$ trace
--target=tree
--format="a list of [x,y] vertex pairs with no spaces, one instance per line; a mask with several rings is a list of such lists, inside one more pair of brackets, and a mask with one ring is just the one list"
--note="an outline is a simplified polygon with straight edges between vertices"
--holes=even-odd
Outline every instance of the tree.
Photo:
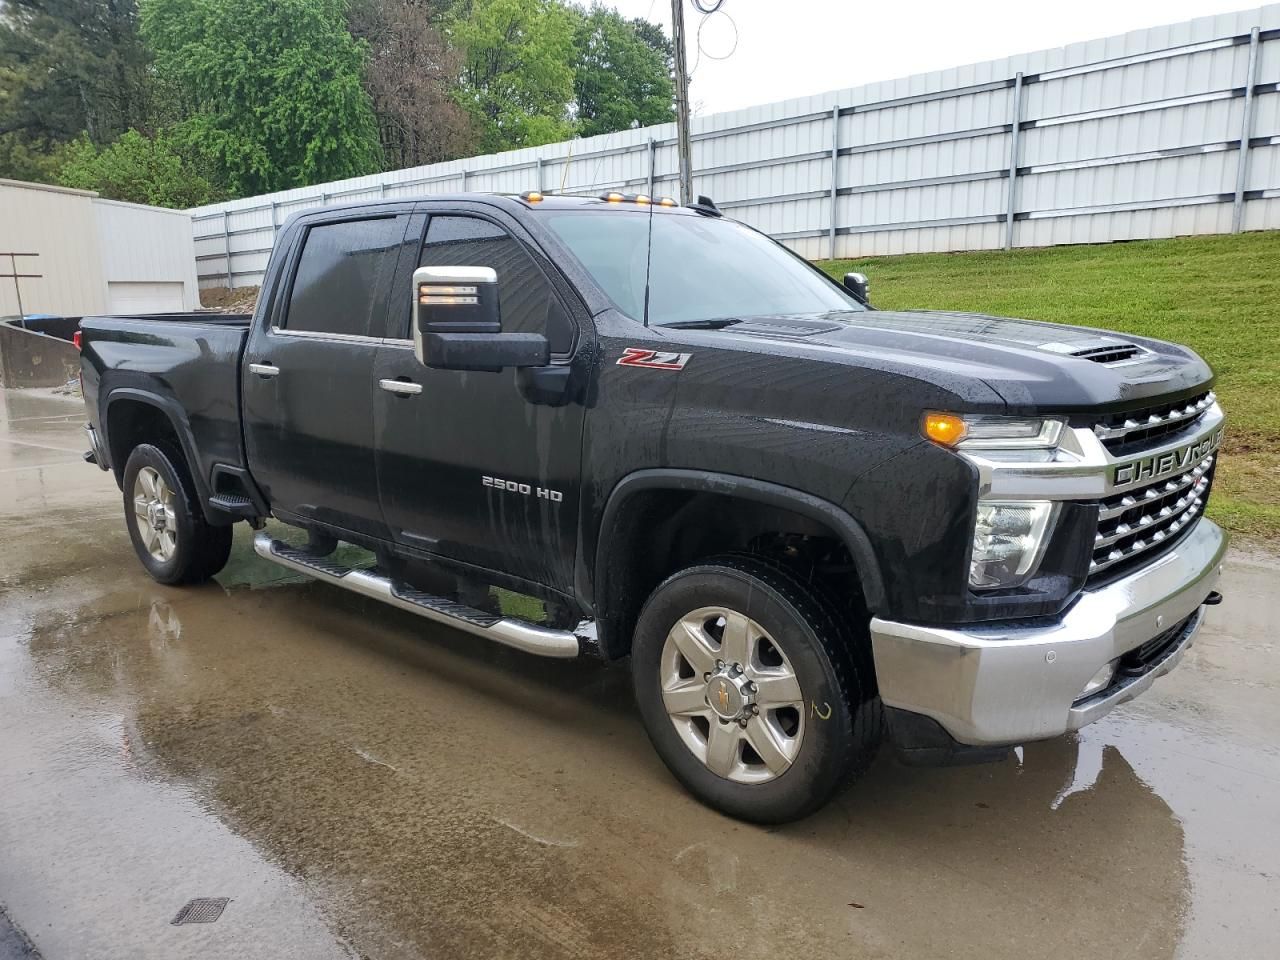
[[54,164],[50,157],[59,147],[84,133],[93,143],[108,143],[132,126],[147,129],[151,107],[148,70],[149,56],[139,34],[136,0],[5,0],[0,3],[0,176],[47,179]]
[[217,200],[209,182],[183,157],[169,136],[149,138],[135,130],[129,130],[109,146],[100,149],[84,136],[64,148],[58,180],[65,186],[96,191],[107,198],[167,207],[188,208]]
[[487,152],[542,144],[568,138],[574,131],[570,108],[573,98],[574,14],[558,0],[474,0],[469,11],[452,19],[451,38],[464,55],[459,98],[480,124],[479,148]]
[[436,25],[438,0],[358,0],[350,9],[350,31],[368,44],[369,56],[364,81],[376,117],[383,156],[388,168],[396,169],[452,159],[471,153],[476,141],[471,117],[455,98],[463,57],[448,44]]
[[174,128],[185,144],[204,153],[233,195],[260,193],[374,172],[381,167],[376,124],[368,95],[361,85],[367,47],[346,31],[344,0],[142,0],[142,33],[151,45],[161,77],[172,84],[188,117]]
[[628,20],[615,10],[594,5],[589,11],[581,11],[575,35],[574,86],[579,134],[587,136],[674,120],[674,88],[671,78],[673,51],[670,43],[657,26],[642,19]]

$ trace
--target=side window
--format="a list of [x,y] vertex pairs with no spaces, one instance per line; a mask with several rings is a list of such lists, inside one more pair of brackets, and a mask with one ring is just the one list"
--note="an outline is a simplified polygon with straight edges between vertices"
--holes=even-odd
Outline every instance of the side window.
[[404,219],[395,216],[316,225],[309,228],[298,264],[282,326],[287,330],[364,336],[381,334],[381,320],[375,326],[372,319],[385,310],[405,226]]
[[552,353],[567,353],[573,345],[573,323],[560,303],[550,283],[521,244],[502,228],[486,220],[464,216],[431,216],[418,266],[485,266],[493,268],[497,275],[503,332],[542,333],[548,337]]

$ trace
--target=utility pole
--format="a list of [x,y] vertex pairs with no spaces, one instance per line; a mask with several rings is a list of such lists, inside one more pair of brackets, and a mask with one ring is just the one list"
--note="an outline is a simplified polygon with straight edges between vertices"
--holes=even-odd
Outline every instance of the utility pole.
[[693,201],[691,155],[689,133],[689,82],[686,59],[686,46],[683,7],[683,0],[672,0],[672,27],[675,69],[677,121],[677,142],[680,202],[684,205],[690,205]]

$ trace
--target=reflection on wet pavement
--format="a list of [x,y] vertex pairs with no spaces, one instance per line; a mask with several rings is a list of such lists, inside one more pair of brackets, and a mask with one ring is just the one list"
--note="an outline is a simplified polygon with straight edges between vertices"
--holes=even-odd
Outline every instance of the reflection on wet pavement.
[[[813,819],[771,831],[732,822],[692,802],[664,771],[635,719],[624,665],[545,661],[497,648],[354,596],[285,576],[252,554],[245,529],[218,583],[178,590],[151,583],[132,556],[110,477],[74,462],[46,483],[25,477],[46,467],[0,474],[0,889],[0,901],[47,956],[494,957],[1077,957],[1086,953],[1149,957],[1270,956],[1280,925],[1280,843],[1274,827],[1280,789],[1280,657],[1267,625],[1276,618],[1276,567],[1239,558],[1230,563],[1223,604],[1185,663],[1146,697],[1075,737],[1030,745],[1004,765],[910,770],[883,756],[867,777]],[[233,898],[217,924],[170,927],[179,906],[194,896]],[[27,431],[39,443],[63,427]]]

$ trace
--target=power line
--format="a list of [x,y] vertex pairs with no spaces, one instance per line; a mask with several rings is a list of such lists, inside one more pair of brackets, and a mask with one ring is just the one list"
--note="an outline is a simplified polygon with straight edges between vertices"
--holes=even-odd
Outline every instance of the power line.
[[733,28],[733,43],[728,52],[722,55],[715,55],[706,50],[702,42],[702,31],[707,22],[711,19],[711,14],[704,15],[700,22],[696,32],[696,54],[693,67],[689,69],[690,80],[695,75],[703,55],[709,60],[718,61],[726,61],[734,55],[739,44],[740,37],[739,28],[728,12],[717,7],[716,9]]

